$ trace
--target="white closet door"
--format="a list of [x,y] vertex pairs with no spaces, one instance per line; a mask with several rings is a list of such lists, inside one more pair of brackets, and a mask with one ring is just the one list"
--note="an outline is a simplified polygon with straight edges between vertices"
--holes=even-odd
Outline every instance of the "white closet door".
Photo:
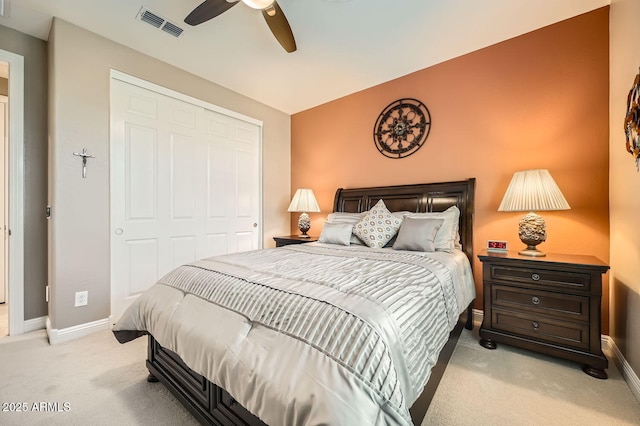
[[112,321],[116,321],[135,298],[173,268],[188,262],[219,254],[259,248],[260,190],[259,169],[260,127],[135,85],[112,79],[111,191]]
[[205,111],[207,142],[207,204],[207,255],[211,256],[230,252],[245,251],[258,248],[258,241],[255,237],[258,225],[257,216],[259,209],[259,152],[259,127],[234,118],[215,113],[211,111]]

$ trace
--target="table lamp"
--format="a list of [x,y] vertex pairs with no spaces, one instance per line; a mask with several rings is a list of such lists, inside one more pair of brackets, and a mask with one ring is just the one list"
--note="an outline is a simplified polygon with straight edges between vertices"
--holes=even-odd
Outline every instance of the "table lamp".
[[302,238],[310,238],[307,234],[311,224],[309,216],[306,212],[319,212],[321,211],[312,190],[305,188],[297,189],[297,190],[288,208],[288,212],[301,212],[298,222],[298,226],[302,234],[299,236]]
[[519,221],[519,236],[522,242],[527,245],[526,249],[519,252],[520,255],[542,257],[546,254],[535,247],[546,240],[546,227],[544,219],[533,211],[569,210],[570,207],[548,170],[544,169],[515,172],[498,210],[509,212],[529,212]]

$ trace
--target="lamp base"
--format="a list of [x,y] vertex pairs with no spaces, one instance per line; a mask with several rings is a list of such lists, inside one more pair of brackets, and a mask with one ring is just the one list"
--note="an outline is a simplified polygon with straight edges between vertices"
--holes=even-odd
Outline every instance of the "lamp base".
[[309,235],[307,235],[308,230],[310,229],[311,223],[309,215],[305,212],[302,212],[299,218],[298,223],[298,227],[301,232],[300,238],[309,238]]
[[546,225],[544,219],[540,216],[533,212],[530,212],[521,219],[519,223],[519,238],[527,246],[526,249],[520,251],[517,253],[524,256],[539,257],[544,257],[546,254],[535,247],[546,240]]
[[547,255],[543,252],[539,250],[534,246],[527,246],[527,248],[522,250],[518,252],[519,255],[535,257],[543,257]]

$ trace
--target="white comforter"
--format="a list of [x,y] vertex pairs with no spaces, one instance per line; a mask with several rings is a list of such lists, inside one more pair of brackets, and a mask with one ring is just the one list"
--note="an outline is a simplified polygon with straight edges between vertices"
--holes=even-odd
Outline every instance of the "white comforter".
[[135,301],[113,328],[119,341],[126,341],[135,330],[150,332],[163,347],[175,352],[194,370],[225,389],[246,408],[270,425],[356,425],[411,424],[408,409],[420,394],[458,317],[475,295],[470,265],[464,253],[421,253],[313,243],[227,255],[206,259],[178,268],[163,278]]

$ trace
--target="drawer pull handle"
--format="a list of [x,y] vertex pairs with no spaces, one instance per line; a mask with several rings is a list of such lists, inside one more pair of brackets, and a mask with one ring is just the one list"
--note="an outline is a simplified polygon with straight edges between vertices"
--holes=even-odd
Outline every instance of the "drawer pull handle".
[[537,305],[540,303],[540,299],[538,297],[534,296],[531,300],[532,304]]
[[531,275],[532,280],[537,281],[540,279],[540,275],[535,273]]
[[539,327],[539,323],[534,321],[533,323],[532,321],[532,324],[533,328],[537,330]]

